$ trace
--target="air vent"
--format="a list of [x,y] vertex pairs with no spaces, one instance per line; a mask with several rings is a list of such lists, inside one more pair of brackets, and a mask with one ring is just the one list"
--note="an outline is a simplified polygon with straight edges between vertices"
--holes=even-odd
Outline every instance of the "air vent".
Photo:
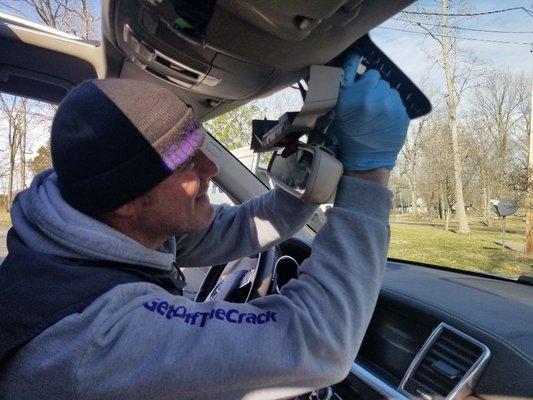
[[156,76],[169,82],[187,88],[191,88],[196,85],[200,84],[212,87],[217,85],[222,80],[206,74],[210,67],[207,65],[203,65],[204,72],[187,65],[153,48],[146,43],[136,37],[129,25],[125,24],[123,30],[123,39],[132,52],[130,58],[132,62]]
[[156,55],[155,59],[154,61],[162,65],[167,68],[177,71],[185,76],[195,80],[195,81],[199,81],[199,74],[195,73],[188,69],[184,68],[179,65],[175,63],[173,63],[167,59],[160,56],[161,55]]
[[463,398],[471,392],[490,356],[490,351],[486,346],[476,340],[452,327],[442,323],[434,331],[423,346],[411,364],[400,386],[400,391],[406,394],[427,400],[438,399],[449,399]]

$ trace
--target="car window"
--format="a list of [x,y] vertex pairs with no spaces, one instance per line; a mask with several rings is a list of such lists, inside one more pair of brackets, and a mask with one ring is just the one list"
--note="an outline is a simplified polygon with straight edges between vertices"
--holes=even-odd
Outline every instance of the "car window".
[[73,2],[63,1],[42,1],[30,0],[26,1],[14,0],[5,0],[0,3],[0,11],[7,13],[16,18],[21,16],[24,20],[28,20],[37,24],[44,30],[50,33],[64,36],[73,39],[79,39],[95,43],[99,43],[101,38],[101,0],[86,0]]
[[[387,21],[370,33],[373,39],[432,99],[433,113],[412,122],[408,138],[391,177],[390,188],[394,195],[391,217],[391,237],[389,257],[397,259],[516,278],[522,275],[533,275],[533,241],[532,146],[529,141],[531,129],[531,36],[530,17],[517,0],[506,2],[507,10],[477,15],[475,2],[452,3],[446,11],[447,17],[443,22],[439,3],[421,0]],[[0,216],[6,230],[10,222],[8,212],[13,196],[28,184],[34,174],[50,165],[48,137],[53,106],[22,99],[4,95],[7,109],[25,107],[26,140],[19,143],[10,139],[16,120],[10,120],[9,113],[2,112],[1,119],[3,157],[0,174],[0,201],[3,210]],[[266,98],[255,101],[205,123],[206,128],[268,186],[272,186],[265,173],[269,158],[269,154],[255,155],[249,150],[252,118],[276,119],[286,111],[298,111],[302,105],[299,90],[289,87]],[[58,3],[57,14],[51,14],[35,7],[46,7],[49,2],[7,0],[0,5],[3,10],[82,38],[100,40],[99,1],[78,2],[67,9]],[[309,224],[317,231],[326,220],[326,211],[332,203],[320,205]],[[232,203],[221,189],[212,184],[209,189],[212,201],[217,204]],[[482,7],[500,10],[498,2],[490,1]]]
[[[34,176],[52,166],[50,147],[50,132],[52,119],[56,109],[54,105],[17,96],[12,96],[4,93],[0,95],[0,144],[3,157],[0,167],[0,260],[7,256],[7,249],[5,243],[7,232],[11,225],[10,209],[16,194],[28,186]],[[234,205],[234,201],[226,194],[222,188],[213,182],[209,182],[208,193],[212,204],[217,205],[227,204]]]
[[[251,133],[251,124],[253,119],[277,119],[285,113],[291,111],[297,111],[302,108],[303,102],[299,90],[295,87],[288,87],[273,94],[266,98],[257,100],[204,123],[204,127],[237,158],[240,162],[260,179],[268,188],[273,188],[274,184],[268,177],[266,171],[270,157],[270,153],[256,154],[250,149]],[[316,231],[326,222],[325,212],[332,204],[321,204],[307,224]]]
[[[492,16],[475,15],[474,3],[466,11],[454,5],[447,10],[448,21],[441,21],[436,3],[420,1],[372,31],[371,37],[427,94],[433,105],[432,113],[411,123],[408,138],[391,176],[390,188],[394,195],[391,222],[390,258],[508,277],[515,279],[522,275],[533,275],[533,203],[528,203],[528,172],[533,170],[528,155],[532,147],[529,143],[531,124],[530,16],[525,13],[498,13]],[[288,88],[265,99],[255,101],[232,112],[231,118],[222,117],[206,123],[211,132],[224,144],[253,172],[264,179],[268,156],[256,156],[249,149],[251,119],[259,118],[275,119],[285,112],[300,110],[302,103],[297,89]],[[325,211],[332,203],[320,205],[310,224],[316,231],[326,220]],[[243,125],[234,124],[230,132],[224,130],[227,120],[238,121]],[[526,247],[528,237],[531,242],[529,253]],[[526,231],[526,218],[530,221]]]
[[235,205],[235,202],[225,193],[223,189],[214,182],[210,182],[207,193],[212,204],[215,205]]
[[50,104],[21,97],[0,93],[0,139],[1,153],[0,174],[0,259],[4,258],[7,254],[5,239],[7,232],[11,225],[10,209],[16,194],[28,186],[35,175],[51,166],[50,141],[49,143],[51,122],[55,107]]

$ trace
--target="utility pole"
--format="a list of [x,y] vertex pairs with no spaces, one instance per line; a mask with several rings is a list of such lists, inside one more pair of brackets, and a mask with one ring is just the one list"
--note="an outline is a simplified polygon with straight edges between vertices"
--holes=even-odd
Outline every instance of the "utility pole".
[[[533,254],[533,130],[532,132],[533,119],[530,119],[529,130],[529,144],[528,167],[528,179],[526,203],[526,227],[525,252],[528,253]],[[531,106],[530,111],[531,117],[533,117],[533,85],[530,94],[530,104]]]
[[262,153],[254,153],[252,156],[252,161],[251,170],[256,176],[257,174],[260,161],[260,157]]

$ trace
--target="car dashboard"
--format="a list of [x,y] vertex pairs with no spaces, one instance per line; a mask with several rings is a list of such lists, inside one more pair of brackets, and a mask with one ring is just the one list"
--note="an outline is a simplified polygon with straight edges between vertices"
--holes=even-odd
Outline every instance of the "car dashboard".
[[[478,274],[425,267],[389,260],[383,284],[375,311],[358,354],[346,379],[311,398],[332,399],[462,399],[471,394],[483,399],[533,398],[533,287],[502,279],[485,277]],[[310,254],[310,246],[301,240],[291,239],[278,247],[278,253],[288,255],[301,262]]]

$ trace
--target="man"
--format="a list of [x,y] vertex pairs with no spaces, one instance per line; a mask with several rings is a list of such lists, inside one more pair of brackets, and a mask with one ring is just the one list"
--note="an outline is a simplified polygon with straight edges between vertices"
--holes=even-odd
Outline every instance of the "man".
[[405,137],[409,120],[398,94],[373,70],[356,79],[357,56],[348,58],[335,119],[330,131],[339,143],[346,175],[340,181],[334,207],[328,211],[327,222],[315,238],[311,257],[300,266],[299,279],[286,284],[279,295],[270,295],[241,305],[218,301],[195,303],[177,294],[176,264],[190,267],[219,264],[261,251],[294,234],[312,214],[315,208],[277,189],[236,207],[213,210],[205,193],[210,178],[217,174],[217,167],[200,149],[203,136],[188,107],[166,90],[148,83],[119,80],[88,81],[72,91],[59,106],[52,128],[53,169],[36,177],[30,188],[19,194],[12,209],[13,227],[8,237],[9,255],[0,269],[0,335],[0,399],[272,399],[292,397],[343,380],[353,362],[376,303],[386,258],[389,234],[388,223],[391,193],[384,187]]

